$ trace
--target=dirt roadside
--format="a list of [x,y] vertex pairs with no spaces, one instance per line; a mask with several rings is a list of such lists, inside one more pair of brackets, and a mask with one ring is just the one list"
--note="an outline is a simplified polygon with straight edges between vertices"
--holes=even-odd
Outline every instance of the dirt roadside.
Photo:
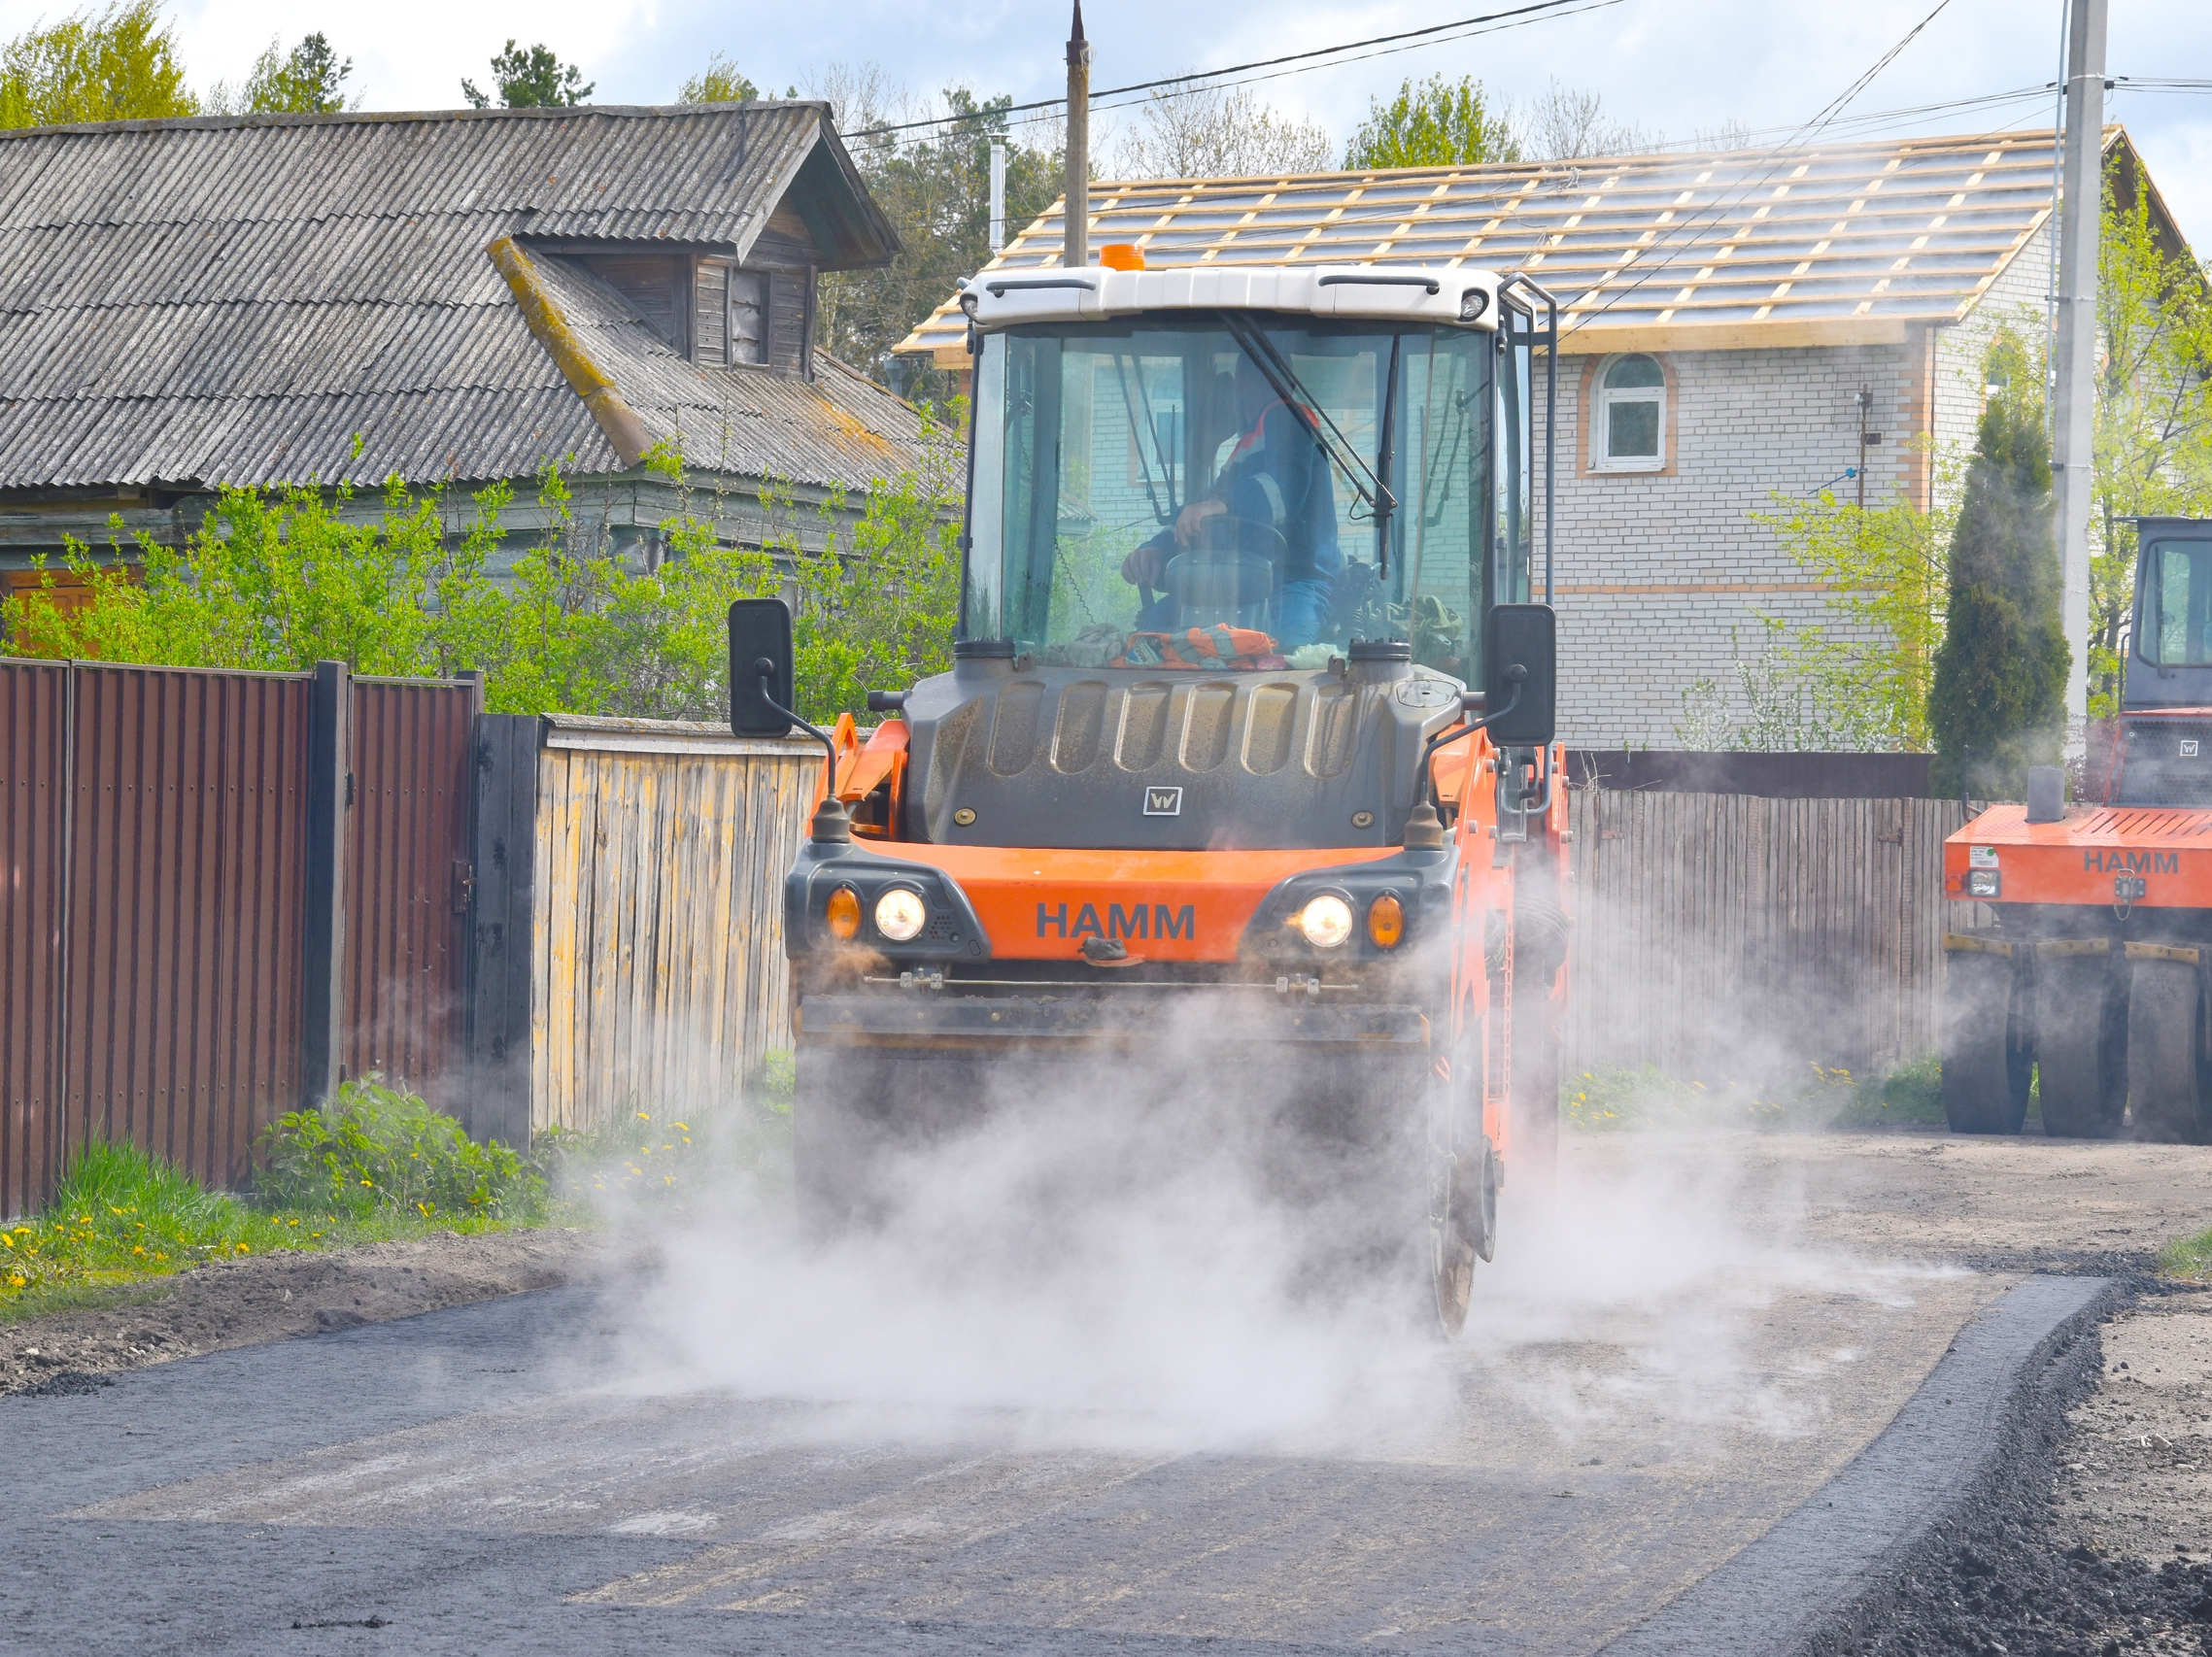
[[566,1228],[460,1234],[449,1232],[415,1240],[276,1254],[212,1264],[143,1284],[143,1298],[97,1309],[74,1310],[0,1327],[0,1395],[97,1389],[112,1373],[214,1351],[408,1316],[579,1280],[602,1270],[609,1247],[604,1235]]
[[1881,1625],[1848,1650],[1891,1657],[2007,1652],[2008,1657],[2201,1657],[2212,1652],[2212,1288],[2176,1284],[2154,1275],[2160,1246],[2212,1227],[2212,1148],[2048,1140],[2036,1135],[1985,1139],[1909,1133],[1765,1137],[1743,1149],[1770,1178],[1756,1183],[1799,1202],[1808,1233],[1880,1254],[1917,1256],[1996,1268],[2087,1271],[2131,1283],[2132,1302],[2101,1327],[2095,1369],[2035,1423],[2017,1476],[1947,1541],[1945,1555],[1907,1574]]

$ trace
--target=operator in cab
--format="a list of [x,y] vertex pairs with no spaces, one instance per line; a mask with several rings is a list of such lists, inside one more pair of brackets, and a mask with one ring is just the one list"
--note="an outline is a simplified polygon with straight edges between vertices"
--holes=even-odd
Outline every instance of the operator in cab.
[[1188,501],[1169,526],[1132,551],[1121,565],[1122,578],[1148,594],[1137,622],[1142,630],[1172,630],[1205,618],[1184,617],[1172,590],[1150,599],[1150,589],[1174,587],[1170,562],[1216,549],[1260,555],[1273,565],[1273,597],[1266,625],[1284,652],[1317,640],[1325,632],[1334,587],[1343,567],[1327,455],[1318,438],[1314,414],[1282,400],[1249,355],[1239,355],[1235,381],[1240,425],[1208,493]]

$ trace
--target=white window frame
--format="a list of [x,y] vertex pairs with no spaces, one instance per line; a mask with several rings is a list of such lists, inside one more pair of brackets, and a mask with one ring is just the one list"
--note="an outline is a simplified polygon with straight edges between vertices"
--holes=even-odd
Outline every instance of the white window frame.
[[[1622,353],[1601,360],[1595,378],[1591,402],[1592,420],[1590,469],[1597,472],[1650,473],[1664,471],[1668,465],[1669,407],[1670,382],[1665,364],[1654,353]],[[1611,410],[1616,404],[1649,402],[1657,405],[1655,456],[1616,457],[1610,454]],[[1656,387],[1610,389],[1605,384],[1613,368],[1620,362],[1634,356],[1647,356],[1660,368],[1660,384]]]

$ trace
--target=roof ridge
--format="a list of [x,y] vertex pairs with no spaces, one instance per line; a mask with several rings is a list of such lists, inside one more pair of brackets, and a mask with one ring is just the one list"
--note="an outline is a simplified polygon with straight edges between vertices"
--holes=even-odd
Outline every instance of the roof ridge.
[[[1792,154],[1807,158],[1863,152],[1899,152],[1911,150],[1969,149],[1997,141],[2050,143],[2049,129],[2027,128],[1988,132],[1854,141],[1825,145],[1754,145],[1700,151],[1653,151],[1603,155],[1555,157],[1540,160],[1437,164],[1399,168],[1337,169],[1304,173],[1263,173],[1198,178],[1101,179],[1089,186],[1094,209],[1103,191],[1249,186],[1273,182],[1282,188],[1354,181],[1406,182],[1417,179],[1540,177],[1548,170],[1588,172],[1639,163],[1679,165],[1707,160],[1740,160],[1751,163]],[[1062,205],[1059,199],[1039,217],[1048,217]],[[2119,129],[2117,123],[2107,128],[2107,144]]]
[[238,115],[203,115],[90,122],[77,122],[0,129],[0,142],[57,136],[90,136],[142,131],[205,130],[210,131],[297,127],[362,126],[487,120],[537,120],[609,117],[625,118],[726,118],[736,115],[811,108],[827,116],[832,111],[827,99],[765,99],[742,103],[646,105],[585,104],[549,108],[400,111],[345,111],[309,114],[256,113]]

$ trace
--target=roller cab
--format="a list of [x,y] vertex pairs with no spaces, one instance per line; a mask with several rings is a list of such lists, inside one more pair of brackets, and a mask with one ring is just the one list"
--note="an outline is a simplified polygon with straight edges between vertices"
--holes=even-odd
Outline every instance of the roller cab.
[[[1495,1192],[1508,1165],[1540,1176],[1552,1151],[1565,956],[1563,754],[1551,738],[1555,646],[1548,592],[1548,499],[1529,467],[1553,308],[1533,283],[1490,272],[1325,269],[1155,272],[1116,269],[993,277],[965,293],[978,350],[961,625],[951,672],[871,693],[872,729],[845,716],[832,732],[812,833],[785,885],[800,1059],[795,1135],[801,1200],[820,1225],[868,1224],[906,1148],[1051,1096],[1155,1097],[1202,1074],[1209,1106],[1237,1111],[1273,1147],[1272,1175],[1368,1255],[1402,1256],[1451,1329],[1466,1315],[1476,1263],[1494,1247]],[[787,621],[771,599],[732,609],[733,724],[758,731],[791,728]]]

